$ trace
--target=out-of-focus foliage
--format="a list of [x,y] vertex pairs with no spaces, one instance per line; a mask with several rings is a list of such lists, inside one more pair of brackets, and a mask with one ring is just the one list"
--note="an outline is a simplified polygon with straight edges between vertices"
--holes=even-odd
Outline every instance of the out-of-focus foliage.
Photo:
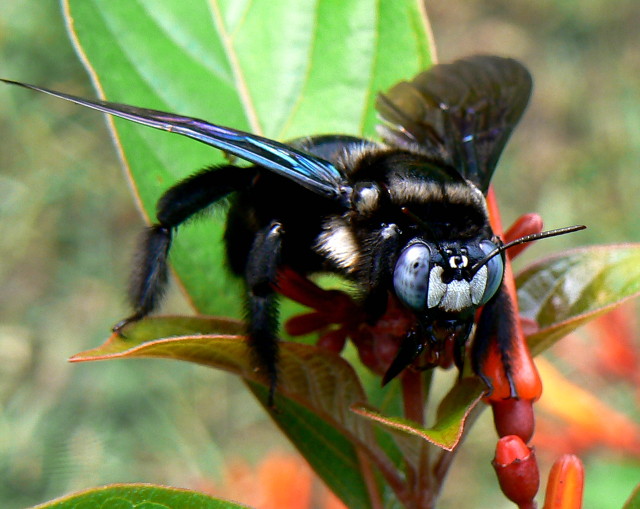
[[[115,321],[126,314],[123,295],[132,244],[142,223],[134,208],[103,121],[99,116],[62,103],[4,88],[0,92],[0,437],[0,503],[10,509],[36,503],[70,491],[109,482],[149,481],[193,488],[219,478],[224,458],[239,455],[254,461],[272,446],[286,447],[278,433],[235,380],[211,370],[171,363],[171,377],[152,360],[72,366],[64,361],[70,354],[99,344]],[[496,189],[507,222],[523,212],[541,212],[548,228],[583,222],[589,226],[587,233],[541,242],[522,257],[530,259],[572,245],[640,239],[640,171],[640,60],[636,57],[640,41],[640,2],[628,0],[510,2],[506,0],[427,2],[441,62],[470,53],[499,53],[520,58],[532,71],[536,84],[534,99],[496,174]],[[66,37],[59,7],[53,1],[25,0],[18,2],[0,2],[0,58],[3,76],[87,96],[94,95]],[[489,463],[491,443],[481,444],[493,433],[488,423],[472,433],[459,461],[470,468],[452,470],[442,506],[465,506],[482,498],[484,506],[503,507]],[[587,498],[594,507],[620,507],[638,476],[638,465],[622,464],[607,452],[587,459]],[[187,309],[176,293],[164,308],[178,313]],[[596,493],[601,478],[603,495]]]
[[[9,509],[35,504],[74,490],[118,481],[160,481],[177,486],[192,486],[200,479],[215,478],[220,472],[223,453],[216,444],[221,440],[242,444],[249,435],[259,441],[241,451],[252,462],[275,444],[287,445],[266,421],[263,414],[237,380],[208,370],[175,364],[170,376],[145,362],[100,364],[87,368],[70,365],[65,360],[75,352],[101,343],[115,321],[125,315],[126,282],[133,245],[143,223],[134,205],[102,117],[78,109],[1,89],[0,98],[0,270],[0,505]],[[55,1],[0,2],[0,74],[87,96],[95,94],[67,38],[60,8]],[[175,312],[189,312],[177,291],[166,305]]]

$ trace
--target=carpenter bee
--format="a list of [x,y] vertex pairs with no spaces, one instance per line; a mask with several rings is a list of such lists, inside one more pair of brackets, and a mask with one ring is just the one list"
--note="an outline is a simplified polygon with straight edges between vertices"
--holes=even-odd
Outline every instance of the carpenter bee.
[[[271,403],[278,378],[278,309],[276,287],[279,270],[287,268],[304,277],[313,273],[334,272],[352,282],[368,322],[374,325],[385,312],[391,295],[415,318],[383,379],[385,383],[414,363],[423,351],[439,352],[445,340],[453,338],[455,363],[461,368],[465,347],[480,307],[490,330],[504,328],[494,317],[506,307],[502,286],[505,246],[490,227],[485,196],[501,152],[527,105],[533,83],[527,69],[515,60],[493,56],[476,56],[429,68],[409,82],[401,82],[377,100],[377,108],[384,122],[379,129],[383,143],[346,135],[312,136],[284,144],[248,133],[175,114],[95,100],[88,100],[29,85],[8,81],[135,122],[193,138],[253,164],[248,167],[225,165],[205,168],[168,189],[157,203],[157,221],[146,230],[131,281],[130,296],[133,314],[113,327],[119,333],[127,323],[142,319],[158,307],[167,281],[168,255],[175,229],[185,221],[228,196],[231,202],[224,237],[228,264],[232,272],[243,279],[246,289],[247,337],[258,369],[269,383]],[[490,333],[476,338],[471,351],[472,367],[479,376]],[[512,335],[498,330],[502,351],[507,352]],[[520,239],[518,243],[573,230],[569,228]]]

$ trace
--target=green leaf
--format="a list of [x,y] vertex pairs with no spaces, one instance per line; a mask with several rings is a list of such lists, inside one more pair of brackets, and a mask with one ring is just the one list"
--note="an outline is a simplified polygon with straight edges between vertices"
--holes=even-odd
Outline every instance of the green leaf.
[[[280,0],[224,1],[192,0],[177,5],[173,0],[113,0],[106,2],[87,0],[64,0],[69,26],[77,48],[101,96],[110,100],[184,114],[283,140],[303,135],[326,133],[373,134],[375,94],[431,65],[426,23],[417,1],[375,2],[371,0]],[[154,217],[155,202],[169,186],[204,166],[225,162],[221,153],[202,144],[121,121],[109,122],[141,207],[148,219]],[[224,276],[221,223],[208,221],[182,227],[171,253],[172,266],[196,309],[204,313],[239,316],[239,285]]]
[[[157,316],[129,324],[123,331],[124,337],[114,334],[101,346],[75,355],[69,360],[73,362],[143,357],[152,358],[170,358],[192,362],[226,370],[262,385],[267,385],[255,368],[245,337],[237,334],[240,323],[232,320],[206,317]],[[331,419],[363,442],[369,442],[371,431],[368,425],[349,411],[349,405],[366,402],[366,396],[352,367],[339,355],[311,345],[281,342],[281,357],[279,365],[280,383],[278,392],[296,400]]]
[[[280,383],[275,401],[276,408],[270,413],[314,468],[334,491],[351,507],[370,507],[370,502],[356,445],[363,447],[383,461],[370,424],[349,410],[351,406],[365,402],[366,396],[355,373],[349,364],[339,356],[310,345],[282,342],[280,354]],[[129,325],[124,329],[125,338],[114,334],[100,347],[77,354],[71,358],[71,362],[145,357],[162,358],[188,361],[228,371],[244,378],[252,390],[267,408],[268,388],[254,368],[248,346],[243,336],[237,335],[240,322],[206,317],[164,317],[149,318]]]
[[640,294],[640,245],[636,244],[597,246],[578,249],[556,255],[536,263],[522,271],[516,279],[521,315],[536,322],[539,327],[538,331],[528,336],[528,341],[533,354],[541,352],[558,340],[585,323],[605,313],[621,303]]
[[203,494],[187,490],[146,484],[116,484],[103,487],[90,489],[62,497],[53,501],[37,506],[38,509],[97,509],[101,508],[118,509],[179,509],[186,508],[211,509],[225,509],[244,508],[248,506],[213,498]]
[[[344,434],[338,427],[324,419],[317,413],[289,398],[278,398],[276,411],[272,413],[272,417],[278,425],[332,491],[349,507],[366,509],[372,506],[362,471],[364,458],[360,459],[354,438]],[[269,391],[264,387],[249,381],[248,386],[265,407]]]
[[420,449],[420,441],[425,440],[439,447],[449,451],[453,450],[459,442],[463,431],[465,422],[471,411],[480,400],[484,392],[484,387],[478,378],[466,378],[455,384],[442,401],[438,410],[436,421],[433,426],[426,428],[419,426],[413,421],[400,417],[386,417],[375,411],[362,406],[354,406],[354,411],[362,416],[375,422],[395,435],[402,450],[406,459],[417,465],[418,459],[416,455]]

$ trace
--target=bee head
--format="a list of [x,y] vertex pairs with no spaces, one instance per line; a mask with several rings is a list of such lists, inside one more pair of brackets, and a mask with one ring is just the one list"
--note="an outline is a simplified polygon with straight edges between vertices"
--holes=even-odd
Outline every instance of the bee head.
[[486,239],[475,241],[436,243],[420,239],[413,239],[401,252],[395,267],[393,282],[395,293],[404,304],[415,311],[425,311],[433,309],[439,309],[449,312],[459,312],[469,309],[474,309],[484,304],[495,294],[501,283],[504,271],[504,263],[503,256],[493,256],[487,260],[488,255],[496,251],[499,246],[494,242]]
[[434,242],[416,238],[409,242],[401,252],[395,267],[393,282],[395,293],[404,304],[415,311],[422,312],[433,309],[440,309],[449,312],[459,312],[470,309],[474,309],[488,302],[495,294],[500,286],[504,273],[504,253],[508,248],[524,243],[574,232],[585,229],[583,224],[526,235],[503,245],[497,237],[491,240],[486,239],[448,242]]

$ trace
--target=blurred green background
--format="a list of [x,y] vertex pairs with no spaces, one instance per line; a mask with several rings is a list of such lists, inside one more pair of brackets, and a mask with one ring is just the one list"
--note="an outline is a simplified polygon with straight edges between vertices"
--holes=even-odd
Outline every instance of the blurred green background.
[[[144,481],[194,488],[204,480],[219,479],[226,461],[238,455],[255,462],[271,449],[289,447],[236,379],[201,367],[172,363],[159,370],[158,360],[69,365],[68,356],[101,343],[115,321],[126,315],[125,288],[132,248],[141,224],[102,117],[64,103],[4,86],[0,88],[0,406],[0,502],[3,508],[25,507],[77,489],[113,482]],[[522,256],[525,261],[574,245],[634,241],[640,237],[640,15],[638,0],[541,0],[537,2],[498,0],[450,0],[427,3],[441,62],[472,53],[495,53],[519,57],[534,74],[535,92],[531,106],[511,142],[494,180],[506,225],[524,212],[541,212],[548,228],[585,222],[589,231],[539,243]],[[0,75],[91,97],[93,92],[67,38],[59,5],[55,0],[0,2]],[[464,506],[468,500],[482,500],[482,506],[511,507],[500,496],[489,464],[494,444],[487,411],[478,430],[472,433],[473,450],[465,451],[446,488],[443,506]],[[619,507],[640,477],[637,463],[617,461],[605,454],[587,459],[591,507]],[[173,312],[189,312],[179,293],[173,290],[164,309]]]

